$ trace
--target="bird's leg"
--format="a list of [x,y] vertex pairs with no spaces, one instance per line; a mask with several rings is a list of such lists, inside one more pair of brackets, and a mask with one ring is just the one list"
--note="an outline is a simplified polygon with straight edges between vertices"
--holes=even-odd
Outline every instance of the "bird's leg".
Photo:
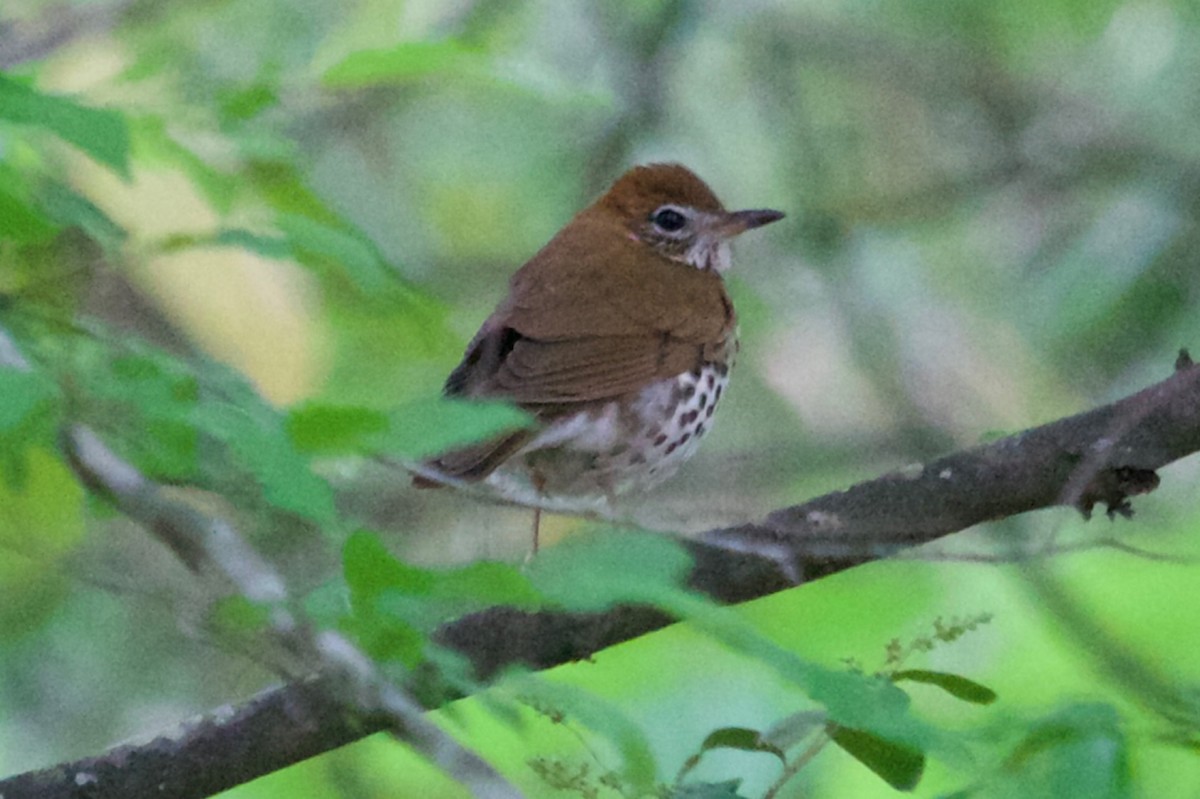
[[542,511],[540,507],[535,507],[533,512],[532,533],[532,543],[531,556],[537,554],[539,547],[539,536],[540,520]]
[[[539,549],[539,535],[542,510],[539,504],[534,510],[532,529],[532,545],[531,556],[536,555]],[[545,477],[539,472],[535,471],[532,475],[532,483],[540,498],[544,498],[544,489],[546,481]]]

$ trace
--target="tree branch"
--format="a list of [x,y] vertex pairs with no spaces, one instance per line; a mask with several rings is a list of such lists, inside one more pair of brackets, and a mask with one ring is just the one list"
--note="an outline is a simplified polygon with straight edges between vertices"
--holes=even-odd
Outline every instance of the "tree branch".
[[[1148,492],[1158,485],[1157,469],[1200,449],[1200,368],[1182,357],[1175,373],[1163,381],[1117,402],[923,464],[915,464],[884,476],[771,513],[763,522],[716,530],[684,543],[696,561],[687,583],[696,590],[724,603],[743,602],[884,557],[900,549],[923,544],[987,521],[1059,505],[1075,507],[1087,515],[1096,503],[1106,503],[1110,514],[1129,515],[1128,497]],[[587,657],[604,648],[670,623],[666,614],[645,608],[619,608],[600,614],[529,613],[507,608],[491,608],[449,623],[438,632],[438,640],[468,657],[482,677],[514,662],[542,668]]]
[[[389,731],[480,797],[521,797],[521,793],[479,756],[458,743],[422,714],[423,707],[408,693],[390,682],[367,656],[339,632],[314,630],[288,608],[289,595],[282,577],[248,545],[228,522],[202,513],[172,496],[118,457],[89,428],[76,424],[62,436],[67,458],[81,480],[112,500],[125,515],[142,523],[196,571],[210,570],[233,586],[239,595],[270,609],[265,645],[301,689],[278,707],[263,697],[262,706],[287,719],[311,719],[303,729],[326,731],[312,719],[331,721],[335,730]],[[208,796],[209,790],[198,786],[230,771],[207,757],[175,746],[181,739],[158,738],[147,750],[125,748],[115,757],[93,759],[89,770],[66,769],[74,777],[44,785],[31,795],[42,799],[62,795],[48,790],[52,786],[86,786],[88,799],[159,795],[167,790],[174,797]],[[191,725],[182,740],[192,735],[207,749],[213,747],[233,755],[245,769],[281,759],[281,754],[270,747],[272,729],[250,727],[245,738],[228,731],[219,716],[214,723]],[[139,762],[147,771],[131,770],[136,782],[159,786],[155,791],[137,795],[118,775],[132,762]],[[242,754],[247,740],[265,741],[267,748]],[[119,778],[101,781],[100,776],[115,767]],[[22,795],[0,787],[0,795],[7,799]],[[192,779],[195,768],[208,779]],[[314,672],[323,676],[319,681],[306,676]],[[244,708],[232,716],[245,719]]]
[[[756,598],[927,542],[982,522],[1062,504],[1088,513],[1097,502],[1107,504],[1109,514],[1129,515],[1129,497],[1153,490],[1159,481],[1155,470],[1200,449],[1200,369],[1182,354],[1174,375],[1122,400],[981,446],[911,467],[772,513],[759,523],[712,531],[684,543],[695,558],[689,586],[723,603]],[[106,780],[130,780],[123,795],[138,795],[130,773],[141,754],[150,759],[169,753],[172,784],[198,787],[174,794],[181,797],[204,796],[362,737],[387,725],[369,714],[349,718],[337,692],[323,689],[320,679],[294,682],[266,692],[224,716],[194,724],[166,743],[162,738],[141,747],[124,747],[85,761],[0,781],[0,793],[6,797],[83,795],[84,791],[48,794],[35,791],[46,774],[103,774]],[[464,655],[484,678],[515,662],[543,668],[577,660],[670,623],[671,618],[657,609],[629,606],[593,614],[526,612],[504,607],[491,608],[448,623],[437,632],[436,640]],[[228,749],[214,748],[214,736],[239,743]]]
[[[461,745],[427,718],[417,700],[385,677],[370,659],[338,632],[314,630],[292,611],[285,580],[244,541],[229,522],[201,512],[173,496],[113,452],[89,427],[75,424],[62,432],[60,445],[79,479],[161,540],[193,571],[221,579],[242,597],[267,609],[270,614],[264,632],[264,649],[279,670],[294,678],[282,705],[265,696],[236,710],[221,710],[171,736],[160,736],[144,746],[121,746],[101,756],[0,781],[1,799],[54,799],[78,796],[99,799],[147,796],[202,797],[264,774],[327,748],[312,749],[314,740],[329,741],[329,734],[358,737],[371,731],[388,730],[478,796],[518,799],[522,794],[479,756]],[[27,372],[31,367],[7,332],[0,327],[0,368]],[[288,744],[295,731],[307,731],[296,736],[298,747]],[[320,681],[306,676],[321,673]]]

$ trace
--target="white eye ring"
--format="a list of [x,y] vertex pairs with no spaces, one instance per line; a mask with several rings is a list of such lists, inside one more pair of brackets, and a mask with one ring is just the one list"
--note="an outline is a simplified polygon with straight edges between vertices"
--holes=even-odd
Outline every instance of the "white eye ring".
[[650,221],[660,230],[667,233],[676,233],[687,226],[688,218],[678,207],[671,205],[666,205],[657,209],[651,214]]

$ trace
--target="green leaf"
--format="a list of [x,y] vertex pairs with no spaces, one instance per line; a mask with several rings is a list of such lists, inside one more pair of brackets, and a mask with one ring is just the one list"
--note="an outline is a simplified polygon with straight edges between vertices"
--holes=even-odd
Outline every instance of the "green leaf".
[[35,372],[0,368],[0,434],[8,433],[25,424],[29,417],[46,404],[54,400],[57,395],[54,385],[43,376]]
[[682,592],[679,586],[691,565],[692,559],[683,547],[666,536],[611,528],[595,528],[587,534],[575,536],[559,545],[540,553],[529,566],[527,572],[534,586],[545,595],[568,610],[579,611],[599,610],[621,603],[644,603],[670,607],[674,597]]
[[63,559],[73,554],[86,535],[84,516],[84,493],[70,469],[48,448],[37,446],[25,450],[25,466],[20,483],[0,482],[0,598],[0,640],[9,640],[34,631],[46,621],[71,594],[72,581]]
[[367,607],[387,589],[396,589],[410,594],[423,595],[429,593],[433,580],[430,572],[403,563],[390,553],[376,534],[361,529],[349,536],[343,547],[343,569],[346,581],[351,591],[351,601],[357,607]]
[[209,610],[209,622],[215,629],[229,633],[242,633],[258,631],[266,628],[270,621],[270,609],[262,604],[256,603],[240,595],[219,598]]
[[403,563],[390,554],[376,535],[367,531],[358,531],[350,536],[343,547],[343,572],[350,591],[351,614],[342,619],[339,628],[356,639],[368,654],[381,662],[396,662],[412,668],[421,660],[427,639],[409,620],[380,606],[380,599],[390,591],[399,591],[420,596],[428,591],[433,579],[429,572]]
[[760,635],[731,610],[702,605],[692,600],[692,608],[686,601],[668,609],[732,649],[759,660],[796,685],[825,709],[830,720],[845,727],[870,731],[882,738],[918,751],[937,746],[947,750],[956,748],[953,740],[914,716],[910,710],[911,698],[888,679],[849,670],[837,670],[805,660]]
[[77,379],[85,386],[90,399],[91,422],[101,425],[108,432],[120,452],[151,477],[186,480],[196,476],[198,437],[193,417],[199,391],[196,378],[168,356],[143,347],[115,358],[106,350],[85,351],[81,346],[77,351],[82,362],[76,370]]
[[308,265],[332,263],[338,266],[352,279],[359,290],[368,293],[380,291],[395,279],[393,271],[371,241],[356,231],[324,223],[305,215],[282,213],[276,218],[276,225],[285,236],[295,258],[301,263]]
[[278,103],[277,83],[258,82],[246,86],[224,91],[219,94],[219,102],[222,115],[226,120],[239,121],[251,119]]
[[422,662],[428,638],[410,624],[396,617],[382,613],[365,611],[354,613],[342,619],[339,625],[340,630],[354,639],[371,658],[383,664],[397,664],[410,669]]
[[192,413],[192,419],[199,428],[223,441],[235,455],[238,462],[253,473],[261,486],[267,500],[279,508],[322,522],[330,522],[336,516],[332,491],[328,484],[312,472],[308,462],[294,447],[285,432],[281,419],[278,425],[257,419],[244,409],[231,403],[200,403]]
[[142,115],[129,120],[132,137],[139,164],[161,165],[182,171],[205,196],[219,212],[228,213],[241,189],[239,176],[216,169],[173,136],[169,130],[167,117],[152,115]]
[[988,787],[987,795],[995,794],[1028,797],[1086,796],[1101,799],[1125,799],[1132,795],[1128,742],[1117,711],[1111,706],[1099,703],[1081,703],[1065,707],[1035,723],[1025,738],[1009,757],[998,777]]
[[430,592],[431,598],[454,607],[454,615],[488,606],[503,605],[527,609],[539,606],[544,600],[527,576],[509,564],[492,561],[479,561],[462,567],[436,572],[436,579]]
[[224,246],[238,247],[274,260],[286,260],[292,258],[293,251],[287,239],[282,237],[266,236],[239,229],[227,229],[221,231],[212,239],[213,243]]
[[997,699],[997,694],[989,688],[962,676],[936,671],[911,669],[896,672],[890,676],[894,682],[909,681],[935,685],[958,699],[975,704],[985,705],[990,704]]
[[0,479],[15,489],[23,488],[29,472],[28,454],[36,448],[53,446],[59,431],[61,420],[61,404],[58,386],[38,373],[0,369]]
[[[420,593],[428,583],[427,575],[421,570],[401,562],[389,553],[375,534],[365,531],[358,531],[349,537],[343,547],[343,572],[349,592],[352,615],[345,620],[352,625],[349,629],[363,642],[375,640],[373,655],[379,657],[378,643],[390,633],[383,627],[391,622],[378,613],[377,600],[385,591],[403,586],[409,591]],[[416,636],[410,625],[402,624],[406,636]]]
[[732,611],[718,608],[679,587],[692,561],[680,545],[661,535],[602,529],[588,536],[578,536],[539,555],[527,569],[535,588],[568,610],[591,611],[622,603],[653,604],[680,618],[732,648],[764,662],[798,685],[825,708],[830,719],[844,726],[864,730],[917,753],[934,744],[949,746],[944,736],[911,714],[909,696],[887,679],[828,668],[802,659],[758,634]]
[[865,731],[832,725],[829,733],[833,742],[884,780],[896,790],[910,791],[918,784],[926,762],[923,754],[906,746],[896,744]]
[[0,604],[0,642],[7,642],[34,632],[50,620],[68,597],[72,596],[73,583],[66,569],[51,567],[36,559],[29,558],[18,552],[4,552],[0,560],[0,595],[5,598]]
[[367,531],[358,531],[349,537],[343,549],[344,572],[351,594],[352,606],[360,613],[380,612],[427,631],[450,619],[488,606],[503,605],[526,608],[538,607],[542,599],[527,577],[510,565],[496,562],[478,562],[463,567],[443,570],[426,570],[406,564],[392,556],[376,535]]
[[[7,239],[23,244],[27,244],[45,241],[57,232],[57,227],[39,210],[30,205],[25,198],[21,197],[9,190],[8,186],[0,182],[0,240]],[[0,173],[4,178],[9,177]]]
[[210,245],[238,247],[274,260],[292,260],[316,272],[319,277],[349,278],[357,291],[366,296],[379,296],[391,293],[410,300],[412,293],[400,280],[395,269],[362,233],[345,224],[321,222],[301,214],[281,214],[277,219],[277,226],[284,235],[269,235],[236,228],[223,229],[212,235],[178,237],[164,243],[164,248],[179,249],[186,247]]
[[417,400],[403,404],[390,414],[393,421],[390,430],[379,442],[381,451],[413,458],[425,457],[459,446],[484,440],[498,434],[528,426],[531,418],[519,409],[501,401],[467,401],[432,397]]
[[357,406],[343,407],[309,403],[291,409],[285,423],[289,438],[300,452],[328,454],[361,453],[367,449],[367,442],[378,437],[389,429],[389,418],[382,412]]
[[485,61],[480,53],[454,40],[445,40],[436,42],[422,41],[402,43],[387,49],[359,51],[350,55],[326,71],[322,78],[323,85],[333,88],[360,88],[382,85],[398,85],[431,75],[451,73],[460,75],[482,73]]
[[741,727],[725,727],[713,731],[705,738],[700,747],[702,752],[720,748],[752,752],[761,752],[774,755],[786,764],[786,756],[784,752],[766,740],[763,735],[753,729]]
[[47,129],[83,150],[98,161],[107,165],[126,178],[129,174],[130,136],[124,117],[116,111],[86,107],[66,98],[42,93],[0,74],[0,119]]
[[540,604],[540,597],[522,574],[508,564],[480,562],[459,569],[431,570],[414,567],[395,558],[373,532],[357,531],[348,538],[343,548],[343,567],[350,600],[350,615],[342,614],[339,626],[358,641],[373,657],[386,662],[398,662],[410,668],[430,656],[426,651],[427,634],[445,621],[471,611],[498,604],[532,608]]
[[338,225],[342,223],[339,217],[310,189],[297,164],[281,159],[252,159],[247,165],[240,179],[256,190],[277,211],[310,219],[326,225]]
[[46,449],[34,447],[28,450],[25,476],[20,485],[0,483],[0,551],[12,551],[43,563],[54,560],[74,547],[84,537],[83,510],[83,492],[70,469],[58,458]]
[[127,237],[126,231],[117,224],[89,200],[62,183],[52,182],[40,193],[39,200],[46,213],[59,224],[77,228],[81,230],[108,251],[113,251],[123,244]]

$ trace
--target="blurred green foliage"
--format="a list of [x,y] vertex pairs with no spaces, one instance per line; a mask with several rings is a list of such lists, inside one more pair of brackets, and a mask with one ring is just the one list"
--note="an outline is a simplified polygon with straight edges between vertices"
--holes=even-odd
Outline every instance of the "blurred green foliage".
[[[432,661],[460,691],[478,688],[427,636],[442,620],[491,603],[583,609],[644,600],[692,621],[539,678],[520,674],[436,714],[531,794],[630,795],[661,789],[680,796],[842,795],[1065,796],[1188,795],[1196,779],[1196,708],[1186,701],[1167,719],[1115,663],[1135,657],[1185,689],[1198,679],[1189,624],[1200,606],[1192,567],[1094,551],[1052,560],[1059,588],[1129,650],[1098,651],[1058,614],[1042,613],[1019,568],[938,559],[880,564],[723,614],[675,586],[687,559],[669,540],[560,522],[551,535],[573,534],[523,569],[494,562],[523,556],[528,518],[446,492],[411,492],[405,475],[377,466],[375,456],[416,457],[528,422],[510,407],[440,401],[439,383],[518,265],[624,168],[648,160],[682,160],[707,179],[730,206],[783,208],[789,220],[741,243],[731,286],[742,322],[744,356],[715,436],[673,484],[631,509],[651,527],[703,530],[980,440],[990,429],[1018,430],[1122,394],[1168,372],[1176,350],[1200,338],[1200,148],[1197,143],[1200,14],[1185,0],[756,3],[368,0],[360,4],[10,0],[0,11],[0,329],[15,345],[0,367],[0,774],[52,764],[248,694],[271,679],[270,669],[222,647],[221,629],[239,627],[239,652],[262,613],[227,598],[195,597],[191,576],[73,476],[57,445],[64,425],[85,422],[139,469],[235,524],[285,570],[316,621],[345,630],[397,674]],[[455,789],[398,748],[369,740],[234,791],[236,797],[390,795]],[[1193,465],[1181,463],[1138,508],[1142,546],[1194,555]],[[1100,535],[1064,513],[998,524],[1005,539],[1060,540]],[[922,627],[938,617],[993,618],[987,625]],[[987,533],[969,533],[954,544],[995,553]],[[831,744],[808,764],[801,753],[825,730]]]

